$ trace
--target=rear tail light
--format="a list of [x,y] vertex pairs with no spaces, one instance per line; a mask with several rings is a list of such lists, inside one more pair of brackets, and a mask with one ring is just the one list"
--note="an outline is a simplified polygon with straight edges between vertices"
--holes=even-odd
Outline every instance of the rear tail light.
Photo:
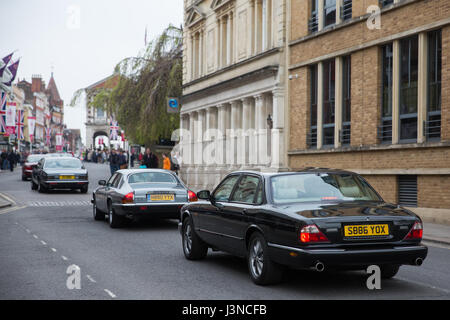
[[405,238],[407,240],[412,240],[416,239],[417,240],[421,240],[423,235],[423,227],[422,223],[418,222],[415,222],[415,223],[408,234]]
[[300,241],[303,243],[325,242],[329,241],[327,237],[321,232],[317,226],[313,224],[314,225],[308,225],[302,228],[300,232]]
[[122,204],[129,204],[134,202],[134,194],[135,193],[131,192],[127,194],[123,197],[122,202]]
[[197,195],[192,191],[189,190],[188,193],[188,201],[190,202],[194,202],[198,201]]
[[25,165],[25,170],[32,170],[32,166]]

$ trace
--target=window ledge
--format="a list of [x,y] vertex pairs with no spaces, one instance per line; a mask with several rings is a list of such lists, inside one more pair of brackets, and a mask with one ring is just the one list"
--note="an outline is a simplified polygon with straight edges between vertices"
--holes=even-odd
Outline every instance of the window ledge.
[[400,150],[411,149],[433,148],[446,147],[450,147],[450,141],[442,141],[438,142],[428,141],[423,143],[417,143],[391,144],[384,144],[365,146],[343,146],[339,148],[308,149],[298,150],[289,150],[288,153],[289,156],[298,155],[323,154],[334,153],[339,153],[372,151]]
[[[360,22],[365,21],[372,15],[368,13],[367,14],[344,21],[338,24],[331,25],[324,28],[322,30],[311,33],[306,36],[290,41],[288,45],[293,46],[300,43],[305,42],[311,39],[317,38],[323,35],[349,26]],[[381,14],[383,14],[397,9],[419,1],[424,1],[422,0],[405,0],[395,3],[379,9],[381,9]]]

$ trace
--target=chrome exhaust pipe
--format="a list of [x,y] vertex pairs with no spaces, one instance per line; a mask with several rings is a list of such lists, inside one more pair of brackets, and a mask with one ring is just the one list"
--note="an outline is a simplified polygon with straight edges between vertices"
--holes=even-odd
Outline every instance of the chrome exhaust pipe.
[[417,258],[415,261],[415,265],[417,266],[421,266],[423,263],[423,259],[421,258]]
[[314,269],[318,272],[323,272],[325,269],[325,265],[321,262],[319,261],[315,264]]

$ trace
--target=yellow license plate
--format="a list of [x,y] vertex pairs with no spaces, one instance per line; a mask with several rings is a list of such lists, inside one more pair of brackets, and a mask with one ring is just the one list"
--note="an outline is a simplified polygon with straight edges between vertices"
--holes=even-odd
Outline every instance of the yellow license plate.
[[74,180],[75,178],[76,177],[72,175],[68,176],[66,175],[62,175],[61,177],[60,175],[60,180]]
[[174,201],[174,195],[172,194],[157,194],[153,195],[150,195],[150,201]]
[[376,225],[348,225],[344,227],[344,233],[345,237],[356,237],[377,236],[384,236],[389,235],[389,228],[388,224],[378,224]]

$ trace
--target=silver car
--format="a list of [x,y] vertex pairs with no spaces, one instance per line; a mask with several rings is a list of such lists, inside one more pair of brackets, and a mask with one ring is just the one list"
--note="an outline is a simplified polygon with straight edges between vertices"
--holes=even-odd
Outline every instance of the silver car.
[[168,219],[179,219],[181,207],[187,203],[197,201],[196,194],[188,189],[182,181],[175,174],[170,171],[158,169],[126,169],[119,170],[112,175],[108,181],[100,180],[99,185],[94,191],[91,201],[93,205],[93,215],[95,220],[104,220],[106,213],[109,217],[109,221],[110,227],[115,228],[121,227],[126,221],[137,217],[142,217]]

